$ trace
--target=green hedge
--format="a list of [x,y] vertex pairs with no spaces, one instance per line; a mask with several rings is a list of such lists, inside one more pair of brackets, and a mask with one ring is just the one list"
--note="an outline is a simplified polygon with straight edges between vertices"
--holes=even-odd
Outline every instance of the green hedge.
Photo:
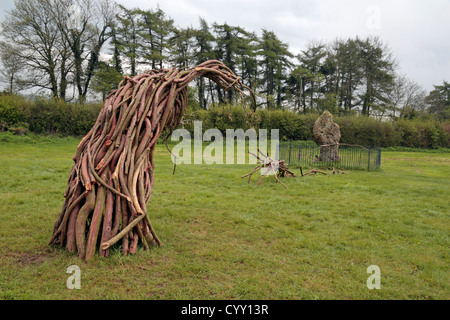
[[[370,117],[360,116],[334,116],[334,121],[340,126],[342,143],[384,147],[435,148],[450,148],[450,122],[442,122],[421,119],[413,120],[400,119],[396,121],[381,121]],[[240,128],[246,130],[251,127],[257,129],[269,129],[279,129],[279,136],[281,140],[309,141],[314,139],[313,132],[313,126],[319,115],[315,114],[301,114],[280,110],[259,110],[246,121],[245,111],[240,107],[221,106],[223,107],[214,107],[209,110],[200,110],[186,116],[190,120],[201,120],[203,131],[214,127],[225,133],[225,129]],[[191,121],[184,127],[193,133],[193,125]]]
[[[0,131],[22,132],[28,130],[34,133],[45,134],[74,135],[78,136],[86,134],[94,124],[103,104],[82,104],[69,103],[59,100],[40,98],[30,100],[20,96],[0,95]],[[339,124],[341,131],[341,143],[386,147],[429,148],[433,149],[450,147],[450,122],[441,122],[420,119],[414,120],[380,121],[373,118],[361,116],[347,116],[341,117],[335,116],[334,121]],[[301,114],[280,110],[259,110],[249,117],[242,107],[226,106],[219,106],[207,110],[187,111],[185,119],[202,121],[203,131],[214,127],[225,133],[226,129],[234,129],[241,128],[246,130],[252,127],[256,129],[269,129],[279,129],[279,136],[281,140],[309,141],[314,139],[313,134],[313,126],[319,114]],[[191,121],[184,126],[193,134],[193,125]]]
[[49,99],[40,97],[30,100],[20,96],[0,95],[0,131],[18,131],[21,129],[25,129],[35,133],[42,134],[77,135],[83,135],[87,133],[94,124],[103,104],[81,104],[69,103],[56,99]]

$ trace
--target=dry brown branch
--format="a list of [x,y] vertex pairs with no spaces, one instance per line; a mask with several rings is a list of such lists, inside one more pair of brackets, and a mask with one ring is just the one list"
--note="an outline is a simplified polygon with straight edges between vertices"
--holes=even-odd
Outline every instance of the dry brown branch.
[[308,172],[304,174],[303,175],[302,167],[300,167],[300,168],[302,175],[303,176],[321,174],[326,175],[329,177],[336,174],[345,174],[345,172],[341,170],[337,170],[333,167],[332,166],[332,171],[329,173],[325,172],[325,171],[313,169]]

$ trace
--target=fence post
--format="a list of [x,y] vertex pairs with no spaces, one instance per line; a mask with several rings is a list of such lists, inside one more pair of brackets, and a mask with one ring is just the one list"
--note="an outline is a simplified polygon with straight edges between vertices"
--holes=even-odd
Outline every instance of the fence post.
[[276,154],[275,160],[280,160],[280,143],[277,143]]
[[289,147],[289,158],[288,162],[290,165],[291,159],[291,142],[290,140]]
[[371,147],[369,147],[368,156],[368,169],[370,172],[370,167],[371,153]]
[[381,148],[378,148],[377,151],[378,151],[377,160],[377,167],[378,169],[381,165]]

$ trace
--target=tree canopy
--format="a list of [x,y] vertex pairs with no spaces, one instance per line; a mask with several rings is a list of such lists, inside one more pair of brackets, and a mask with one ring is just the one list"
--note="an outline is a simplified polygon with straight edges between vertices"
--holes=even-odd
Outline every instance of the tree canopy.
[[[397,62],[388,45],[377,37],[339,39],[329,42],[310,41],[300,53],[296,54],[271,30],[261,29],[259,34],[227,23],[211,23],[199,17],[198,27],[182,28],[158,6],[151,9],[129,8],[115,3],[111,0],[15,0],[15,6],[2,21],[0,34],[2,43],[0,55],[2,63],[0,77],[4,84],[6,92],[16,93],[29,88],[46,92],[51,96],[68,101],[74,97],[81,103],[92,93],[104,98],[105,90],[112,89],[118,84],[118,79],[126,75],[132,76],[150,69],[175,67],[186,68],[211,59],[220,60],[241,78],[244,83],[257,93],[258,108],[286,109],[301,113],[328,111],[341,114],[359,113],[366,116],[399,118],[428,113],[439,119],[449,119],[449,84],[445,81],[429,94],[417,83],[399,73]],[[190,86],[196,101],[193,105],[205,110],[212,105],[237,102],[232,91],[225,91],[207,79],[199,78]]]

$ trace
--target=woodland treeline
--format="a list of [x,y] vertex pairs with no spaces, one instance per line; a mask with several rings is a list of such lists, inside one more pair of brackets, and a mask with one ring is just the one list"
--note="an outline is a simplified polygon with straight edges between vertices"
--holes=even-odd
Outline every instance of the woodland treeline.
[[[194,66],[210,59],[221,60],[257,94],[258,109],[281,109],[303,114],[328,110],[334,114],[343,115],[359,114],[384,119],[430,117],[440,121],[450,118],[450,84],[445,81],[429,93],[418,83],[399,73],[398,62],[387,44],[377,37],[339,39],[329,42],[312,41],[298,54],[291,53],[288,43],[283,42],[273,31],[264,29],[258,33],[224,23],[211,23],[200,17],[196,26],[182,28],[159,7],[150,9],[128,8],[109,0],[15,0],[15,6],[1,22],[1,74],[6,94],[30,92],[66,102],[84,104],[89,100],[105,98],[109,91],[115,88],[125,75],[133,76],[149,69],[174,67],[181,68]],[[206,110],[213,106],[238,103],[234,91],[225,91],[207,79],[199,78],[190,88],[190,108]]]

